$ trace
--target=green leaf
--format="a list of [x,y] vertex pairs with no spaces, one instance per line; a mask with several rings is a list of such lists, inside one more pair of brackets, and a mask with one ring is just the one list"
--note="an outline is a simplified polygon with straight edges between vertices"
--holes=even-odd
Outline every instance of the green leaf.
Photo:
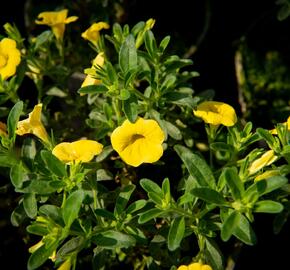
[[117,196],[114,212],[114,214],[119,216],[120,215],[124,212],[126,206],[131,196],[131,195],[135,189],[135,185],[128,185],[123,188],[119,194],[118,198]]
[[0,167],[11,167],[16,164],[17,164],[18,161],[7,153],[8,154],[2,154],[1,152],[0,157]]
[[176,140],[180,140],[182,139],[182,135],[180,130],[174,125],[172,123],[165,120],[163,120],[164,125],[166,128],[167,132],[169,135],[171,137]]
[[64,177],[67,176],[66,168],[64,163],[63,163],[50,152],[50,151],[43,150],[42,149],[41,154],[42,159],[49,170],[54,174],[60,177]]
[[191,190],[191,193],[195,196],[207,202],[212,203],[218,205],[224,206],[228,206],[228,204],[227,202],[220,193],[212,189],[204,187],[200,187],[202,188],[195,188]]
[[150,192],[159,194],[161,198],[163,196],[163,192],[161,188],[154,182],[149,179],[144,178],[139,181],[139,182],[142,188],[148,193]]
[[168,249],[171,251],[173,251],[180,247],[180,244],[184,236],[185,228],[185,222],[184,217],[179,217],[175,219],[174,219],[171,224],[168,235]]
[[24,209],[26,213],[29,218],[35,218],[37,214],[37,201],[34,193],[26,193],[28,194],[24,194],[24,198],[23,203]]
[[245,193],[244,198],[246,202],[252,202],[252,198],[258,199],[258,197],[271,192],[282,187],[288,183],[288,181],[286,177],[280,176],[274,176],[269,178],[258,181],[253,184],[247,189]]
[[114,151],[112,147],[113,146],[105,146],[102,151],[96,158],[95,160],[96,162],[100,162],[104,160]]
[[46,195],[54,192],[58,189],[57,188],[50,185],[52,181],[51,181],[47,179],[43,180],[39,179],[33,179],[27,187],[20,189],[16,189],[17,192],[30,193],[34,193],[40,195]]
[[99,208],[101,209],[97,209],[94,211],[96,215],[112,220],[116,220],[116,218],[113,213],[110,212],[105,209]]
[[226,143],[220,142],[215,142],[210,144],[210,148],[215,151],[223,151],[227,152],[228,151],[232,152],[234,149],[234,147],[233,146]]
[[33,270],[39,268],[52,254],[56,247],[57,246],[53,245],[48,248],[47,249],[45,245],[43,245],[34,252],[31,255],[28,261],[27,269],[29,270]]
[[206,257],[209,261],[209,263],[212,267],[213,269],[220,270],[224,269],[223,266],[223,257],[221,252],[214,240],[209,238],[205,238],[205,243],[206,247],[205,251]]
[[239,200],[243,197],[244,193],[244,187],[242,182],[235,167],[231,167],[233,168],[225,168],[223,175],[231,191],[232,197],[233,195],[234,200]]
[[79,89],[78,92],[78,93],[83,94],[93,94],[104,93],[108,91],[107,86],[106,88],[103,84],[99,84],[97,85],[91,85],[85,86]]
[[119,231],[109,230],[110,231],[103,232],[99,234],[92,238],[93,242],[99,246],[105,248],[113,249],[118,248],[128,248],[135,245],[136,241],[134,237],[120,232]]
[[131,95],[130,93],[131,92],[126,89],[121,89],[119,97],[120,100],[125,100],[129,99]]
[[145,46],[147,51],[151,58],[155,59],[157,52],[157,47],[155,38],[153,32],[150,30],[149,30],[145,32],[144,40],[145,42]]
[[211,170],[203,158],[196,154],[191,152],[189,149],[181,145],[176,145],[175,144],[174,149],[177,153],[185,165],[189,172],[192,177],[197,181],[200,186],[208,186],[214,188],[216,187],[215,180],[215,179]]
[[165,36],[167,37],[164,37],[160,43],[159,47],[159,51],[162,53],[164,52],[168,45],[170,41],[170,36]]
[[11,167],[10,172],[10,178],[11,182],[15,188],[21,188],[25,179],[26,175],[23,167],[21,163],[18,163]]
[[67,92],[66,94],[64,91],[59,88],[54,86],[55,87],[50,88],[46,93],[47,95],[56,96],[62,98],[67,96]]
[[159,209],[155,208],[148,210],[140,214],[138,221],[139,224],[141,224],[145,223],[150,220],[159,216],[163,213],[163,211]]
[[62,217],[61,209],[58,207],[54,205],[44,204],[46,205],[42,205],[39,209],[39,212],[52,220],[56,223],[62,226],[64,225],[64,223]]
[[171,198],[170,183],[169,179],[167,178],[166,177],[162,183],[162,186],[163,196],[165,199],[166,203],[170,203]]
[[11,220],[12,225],[17,227],[21,225],[21,224],[25,219],[26,217],[27,219],[27,216],[22,203],[16,207],[12,213],[11,216],[10,220]]
[[223,241],[228,241],[231,236],[236,229],[240,221],[241,215],[238,211],[231,211],[233,212],[229,215],[227,217],[223,223],[222,225],[221,232],[221,237]]
[[78,236],[69,240],[63,244],[60,248],[57,253],[57,257],[64,258],[70,254],[76,251],[80,251],[82,248],[85,242],[85,240],[82,236]]
[[138,101],[135,95],[131,95],[129,99],[125,100],[122,101],[122,109],[125,115],[130,122],[133,123],[137,120],[138,114]]
[[158,205],[162,206],[163,204],[163,197],[158,194],[154,192],[148,192],[148,194],[147,194],[150,200],[156,204],[157,205]]
[[30,225],[26,227],[26,231],[30,233],[35,235],[44,236],[48,234],[49,232],[48,227],[46,225],[40,224],[42,225],[38,224],[34,224]]
[[281,203],[269,200],[263,200],[255,203],[253,210],[254,212],[269,213],[279,213],[283,210],[283,206]]
[[135,40],[133,36],[134,35],[129,34],[121,46],[119,54],[119,64],[121,69],[124,74],[128,71],[137,67],[137,60],[138,60],[137,56],[137,52],[135,44]]
[[18,121],[23,109],[23,103],[22,101],[18,101],[12,108],[8,116],[7,123],[7,128],[9,137],[13,142],[15,139],[15,133],[17,126]]
[[259,136],[266,141],[270,148],[273,148],[275,144],[275,140],[273,136],[269,131],[262,128],[257,128],[257,130],[256,131]]
[[235,229],[235,230],[233,233],[233,235],[243,242],[248,245],[255,245],[256,243],[256,236],[247,218],[242,215],[240,215],[240,219],[239,223]]
[[129,205],[126,211],[127,214],[131,214],[143,208],[147,203],[147,201],[142,199],[140,200],[138,200]]
[[81,190],[77,190],[70,194],[66,201],[65,201],[64,205],[62,209],[62,213],[63,219],[67,227],[69,228],[73,222],[78,216],[84,197],[84,192]]

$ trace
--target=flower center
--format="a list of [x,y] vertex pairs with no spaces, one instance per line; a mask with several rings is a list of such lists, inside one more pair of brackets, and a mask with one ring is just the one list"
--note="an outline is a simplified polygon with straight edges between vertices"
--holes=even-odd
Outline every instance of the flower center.
[[130,141],[130,144],[132,144],[136,141],[140,139],[146,138],[142,135],[140,134],[133,134]]
[[0,68],[4,67],[5,66],[7,62],[7,58],[2,54],[0,54]]

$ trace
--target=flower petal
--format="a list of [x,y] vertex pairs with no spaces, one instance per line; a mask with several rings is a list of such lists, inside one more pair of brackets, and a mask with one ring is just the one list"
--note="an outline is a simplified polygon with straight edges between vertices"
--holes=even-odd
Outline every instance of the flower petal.
[[88,162],[92,160],[94,156],[100,154],[103,148],[103,145],[97,142],[98,141],[88,140],[80,140],[78,141],[72,142],[71,144],[76,153],[77,153],[78,157],[76,160],[76,162]]

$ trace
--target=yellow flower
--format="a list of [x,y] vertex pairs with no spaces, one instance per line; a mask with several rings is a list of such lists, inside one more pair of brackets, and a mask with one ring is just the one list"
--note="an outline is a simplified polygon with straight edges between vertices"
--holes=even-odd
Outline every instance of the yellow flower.
[[8,136],[7,132],[7,128],[6,124],[0,121],[0,136],[7,137]]
[[[286,122],[282,123],[283,125],[287,126],[288,131],[290,131],[290,116],[289,116]],[[270,129],[270,133],[274,135],[277,135],[277,130],[276,129],[272,129],[271,131]]]
[[100,31],[103,29],[109,29],[109,24],[105,22],[97,22],[99,23],[94,23],[84,32],[80,35],[85,39],[88,40],[94,44],[96,47],[97,43],[97,42],[100,37]]
[[117,151],[121,158],[128,164],[136,167],[143,163],[151,163],[155,162],[159,160],[163,153],[162,143],[165,137],[164,133],[158,124],[155,120],[146,120],[139,117],[135,123],[132,123],[127,120],[119,127],[114,130],[111,136],[111,142],[114,150]]
[[33,253],[46,243],[43,242],[43,240],[41,240],[35,244],[28,249],[29,253]]
[[251,175],[255,173],[261,169],[271,164],[276,161],[278,157],[275,154],[273,150],[268,150],[259,158],[252,163],[249,168],[249,174]]
[[[81,87],[83,87],[91,85],[96,85],[101,83],[101,81],[95,78],[89,74],[88,74],[82,84]],[[104,53],[102,52],[100,53],[99,53],[93,61],[93,63],[91,69],[96,69],[96,66],[98,66],[102,67],[104,64]]]
[[16,69],[19,64],[21,60],[21,54],[19,50],[17,49],[15,40],[8,38],[3,38],[0,43],[0,75],[3,80],[5,80],[9,77],[13,76],[16,72]]
[[29,113],[29,117],[26,119],[18,122],[17,127],[16,134],[21,136],[27,134],[33,134],[39,138],[44,142],[49,144],[50,143],[48,135],[41,121],[41,117],[42,105],[41,103],[36,105],[31,113]]
[[237,117],[235,111],[232,106],[222,102],[210,101],[206,101],[198,105],[196,110],[193,110],[195,116],[202,118],[204,122],[213,125],[219,125],[221,124],[225,126],[234,126],[237,121]]
[[199,263],[192,263],[189,265],[188,266],[184,265],[179,266],[177,270],[212,270],[211,266],[207,265],[208,264],[204,264],[197,262]]
[[155,19],[151,18],[147,20],[143,29],[143,30],[140,31],[137,36],[136,41],[136,48],[138,49],[142,44],[144,40],[144,38],[145,32],[153,28],[153,27],[155,23]]
[[67,259],[64,263],[63,262],[57,270],[70,270],[71,268],[71,259],[69,259],[71,258]]
[[36,24],[45,25],[47,25],[51,27],[56,39],[61,40],[63,39],[63,37],[65,29],[65,24],[68,24],[77,20],[79,18],[76,16],[67,17],[68,12],[67,8],[62,10],[53,12],[43,12],[38,15],[38,19],[41,19],[39,20],[35,20]]
[[94,156],[99,154],[102,151],[103,145],[97,142],[98,141],[88,140],[79,140],[71,143],[65,142],[56,145],[52,151],[52,154],[56,156],[57,158],[65,163],[71,163],[88,162],[92,160]]

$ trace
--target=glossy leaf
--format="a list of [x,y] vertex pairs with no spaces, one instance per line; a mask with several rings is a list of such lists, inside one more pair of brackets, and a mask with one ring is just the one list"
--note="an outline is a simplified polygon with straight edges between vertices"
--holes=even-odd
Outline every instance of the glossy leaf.
[[168,248],[170,251],[174,251],[175,250],[179,247],[182,240],[184,236],[185,228],[185,222],[184,217],[179,217],[175,219],[171,223],[168,235]]
[[237,227],[240,222],[241,214],[237,211],[232,211],[232,213],[230,213],[224,221],[222,225],[221,232],[221,237],[223,241],[228,241],[232,234],[233,234]]
[[224,206],[228,206],[228,204],[227,202],[220,193],[212,189],[204,187],[200,187],[202,188],[195,188],[191,190],[191,193],[195,196],[207,202],[212,203],[218,205]]
[[254,212],[269,213],[279,213],[283,210],[283,206],[281,203],[269,200],[261,200],[263,201],[258,201],[254,206],[253,210]]

